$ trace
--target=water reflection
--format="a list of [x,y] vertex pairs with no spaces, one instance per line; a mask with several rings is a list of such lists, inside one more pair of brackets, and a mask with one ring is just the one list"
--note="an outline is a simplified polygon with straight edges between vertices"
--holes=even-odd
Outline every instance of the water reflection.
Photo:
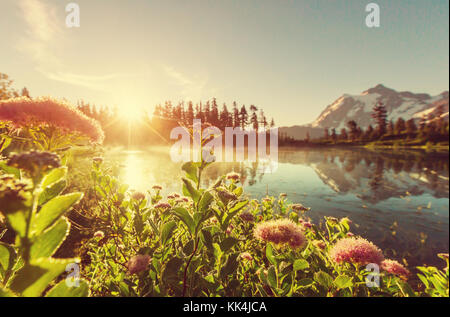
[[[231,171],[240,173],[247,192],[253,197],[259,198],[268,195],[277,195],[281,192],[287,193],[291,202],[300,202],[312,208],[310,214],[315,222],[319,223],[324,216],[349,217],[360,227],[355,227],[353,231],[366,237],[377,244],[393,257],[397,259],[404,257],[413,265],[426,263],[441,265],[435,254],[439,252],[448,252],[449,238],[449,170],[448,153],[427,153],[423,151],[372,151],[364,149],[328,149],[324,150],[305,150],[279,151],[279,163],[275,173],[266,173],[270,167],[270,162],[216,163],[207,168],[203,180],[203,186],[209,186],[220,176]],[[144,191],[156,184],[163,185],[164,194],[181,190],[181,163],[173,163],[170,159],[169,148],[154,148],[141,152],[112,152],[109,157],[123,166],[120,171],[120,177],[134,189]]]

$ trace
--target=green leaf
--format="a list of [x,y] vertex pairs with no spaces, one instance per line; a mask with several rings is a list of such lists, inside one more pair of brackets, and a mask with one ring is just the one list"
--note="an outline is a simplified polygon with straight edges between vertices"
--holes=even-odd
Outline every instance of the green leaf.
[[276,271],[274,266],[270,266],[268,270],[267,281],[270,287],[274,289],[277,289],[278,285],[278,279]]
[[42,257],[49,257],[53,255],[61,244],[62,244],[69,232],[70,226],[69,222],[64,218],[60,218],[52,227],[47,230],[42,234],[36,237],[36,240],[32,243],[30,251],[30,258],[35,259]]
[[66,177],[67,171],[67,167],[59,167],[61,168],[56,168],[52,170],[43,177],[41,184],[41,188],[45,188],[61,180]]
[[199,211],[203,212],[207,211],[214,198],[212,194],[210,192],[206,191],[207,192],[204,192],[199,202],[198,207]]
[[332,285],[333,281],[332,277],[328,274],[326,272],[320,271],[314,274],[314,280],[322,286],[326,287],[324,288],[328,288]]
[[72,287],[67,286],[67,284],[65,280],[60,281],[58,284],[51,289],[49,291],[46,295],[46,297],[87,297],[89,294],[89,286],[88,284],[85,280],[81,279],[79,281],[79,285],[77,286],[70,286]]
[[308,268],[309,268],[309,264],[306,260],[302,259],[298,259],[294,261],[293,268],[295,272],[300,270],[304,270]]
[[10,144],[12,140],[12,138],[8,136],[4,136],[0,138],[0,155],[1,153],[1,152],[7,148]]
[[165,223],[162,228],[161,231],[161,244],[164,246],[166,243],[171,237],[176,227],[176,222],[174,221],[170,221],[166,223]]
[[172,213],[176,216],[182,221],[184,222],[191,234],[193,234],[195,230],[195,224],[193,219],[189,213],[190,212],[186,209],[182,207],[177,207],[172,210]]
[[202,229],[201,234],[200,236],[203,243],[205,245],[208,250],[213,250],[213,246],[212,243],[213,241],[212,236],[209,230],[207,229]]
[[39,197],[39,205],[42,205],[57,196],[65,189],[67,184],[66,180],[61,180],[57,182],[56,182],[45,188],[42,192]]
[[83,194],[81,193],[73,193],[65,195],[56,197],[51,200],[44,205],[38,213],[33,222],[32,226],[34,235],[40,235],[45,229],[49,227],[54,223],[66,212],[82,198]]
[[244,200],[244,201],[237,202],[233,207],[229,209],[229,213],[232,214],[236,214],[238,212],[248,204],[248,200]]
[[239,264],[239,263],[237,260],[239,253],[233,253],[228,256],[227,260],[221,270],[221,277],[224,278],[230,274],[234,273],[236,271]]
[[34,297],[41,296],[42,293],[51,282],[62,273],[64,272],[67,265],[71,263],[76,263],[78,259],[63,259],[41,258],[36,260],[32,260],[29,264],[25,264],[16,274],[11,284],[11,290],[17,293],[19,293],[26,297]]
[[4,284],[5,284],[9,277],[12,269],[13,269],[15,262],[16,264],[17,255],[16,251],[13,246],[0,242],[0,277],[4,280]]
[[200,192],[197,190],[195,188],[191,180],[184,178],[182,178],[183,184],[183,194],[192,198],[194,202],[198,202],[198,201],[200,197]]
[[400,290],[403,295],[403,296],[408,297],[415,297],[415,293],[414,292],[409,284],[401,280],[397,279],[396,282],[396,283]]
[[0,287],[0,297],[17,297],[11,290],[4,288]]
[[309,278],[305,278],[301,279],[298,283],[298,285],[302,287],[306,287],[312,284],[313,282],[313,280]]
[[26,233],[27,222],[26,217],[26,212],[20,210],[13,213],[7,214],[6,216],[8,220],[9,223],[15,232],[21,237],[25,237]]
[[187,162],[181,166],[182,170],[186,172],[186,176],[197,184],[198,182],[198,176],[197,178],[198,172],[198,168],[196,164],[192,162]]
[[273,254],[273,248],[270,242],[266,246],[266,256],[270,263],[274,264],[272,265],[277,265],[277,262]]
[[171,258],[163,268],[162,272],[161,273],[161,278],[165,283],[172,282],[170,281],[175,282],[179,280],[178,277],[178,273],[182,267],[185,261],[184,262],[181,258],[175,257]]
[[353,285],[352,278],[348,276],[344,275],[341,275],[335,278],[337,279],[334,280],[334,284],[338,289],[342,289],[352,287]]
[[15,168],[7,165],[6,162],[2,161],[0,161],[0,170],[2,170],[7,174],[11,174],[15,176],[15,177],[19,179],[21,178],[21,174],[20,169]]
[[221,249],[224,253],[228,252],[238,241],[239,243],[239,240],[233,237],[226,237],[221,243],[220,245]]

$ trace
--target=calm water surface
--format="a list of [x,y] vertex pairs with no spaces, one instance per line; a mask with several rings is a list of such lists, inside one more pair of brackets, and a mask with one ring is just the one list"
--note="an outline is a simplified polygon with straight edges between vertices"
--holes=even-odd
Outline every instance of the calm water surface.
[[[323,216],[348,217],[353,221],[352,232],[362,235],[382,248],[388,256],[400,260],[405,257],[409,265],[431,264],[442,266],[441,260],[436,257],[436,253],[449,251],[449,153],[427,153],[420,151],[374,151],[362,149],[327,149],[309,150],[280,150],[278,167],[275,172],[267,173],[272,167],[259,163],[214,163],[206,170],[203,185],[207,186],[223,174],[233,171],[243,174],[243,182],[247,192],[253,199],[286,192],[291,202],[299,202],[312,208],[308,213],[314,222],[319,223],[323,220]],[[143,151],[110,151],[108,157],[119,164],[119,176],[135,190],[145,191],[153,185],[158,184],[163,186],[165,194],[181,191],[181,163],[174,163],[170,160],[169,148],[154,148]]]

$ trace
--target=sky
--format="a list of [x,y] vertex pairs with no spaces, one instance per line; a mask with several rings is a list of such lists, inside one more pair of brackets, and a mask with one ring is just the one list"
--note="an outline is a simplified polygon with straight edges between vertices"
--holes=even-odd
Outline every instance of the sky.
[[[277,126],[287,126],[310,123],[316,119],[321,111],[344,93],[357,94],[381,83],[388,87],[401,91],[423,92],[435,95],[449,89],[449,0],[443,0],[244,0],[128,0],[0,0],[0,72],[8,74],[14,81],[17,89],[27,86],[32,96],[50,96],[65,98],[74,103],[81,99],[100,105],[116,106],[124,112],[143,107],[153,109],[155,105],[171,100],[175,103],[182,100],[205,101],[215,97],[221,105],[225,101],[230,109],[232,101],[248,106],[252,104],[263,109],[268,117],[274,117]],[[370,1],[380,6],[380,28],[368,28],[365,23],[366,15],[365,7]],[[67,28],[65,22],[67,14],[65,8],[72,1],[80,6],[80,28]]]

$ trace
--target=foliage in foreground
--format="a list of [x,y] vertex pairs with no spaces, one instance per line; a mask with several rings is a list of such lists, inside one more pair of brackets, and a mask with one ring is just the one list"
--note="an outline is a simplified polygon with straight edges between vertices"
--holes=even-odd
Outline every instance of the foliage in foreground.
[[[161,187],[155,186],[147,193],[129,191],[126,186],[110,175],[104,167],[101,158],[94,158],[91,173],[95,202],[91,206],[97,216],[95,233],[85,246],[90,259],[81,268],[82,279],[76,287],[68,278],[61,280],[65,270],[79,263],[79,259],[56,259],[52,257],[67,236],[70,226],[63,214],[83,198],[81,193],[61,194],[66,187],[67,169],[55,153],[31,151],[13,155],[0,162],[0,209],[5,218],[7,229],[0,231],[1,236],[8,230],[14,231],[16,239],[14,244],[0,243],[0,296],[270,296],[448,296],[448,254],[438,255],[447,262],[443,271],[435,267],[418,267],[421,287],[413,289],[408,283],[409,270],[394,260],[384,259],[383,252],[369,241],[353,235],[350,231],[351,222],[348,218],[338,219],[327,216],[324,231],[306,217],[308,209],[300,204],[289,204],[283,194],[278,197],[267,197],[261,200],[250,200],[244,193],[238,174],[233,173],[220,177],[212,187],[201,188],[202,173],[210,163],[184,163],[183,195],[175,193],[168,196],[166,202],[161,195]],[[3,149],[8,145],[2,142]]]

